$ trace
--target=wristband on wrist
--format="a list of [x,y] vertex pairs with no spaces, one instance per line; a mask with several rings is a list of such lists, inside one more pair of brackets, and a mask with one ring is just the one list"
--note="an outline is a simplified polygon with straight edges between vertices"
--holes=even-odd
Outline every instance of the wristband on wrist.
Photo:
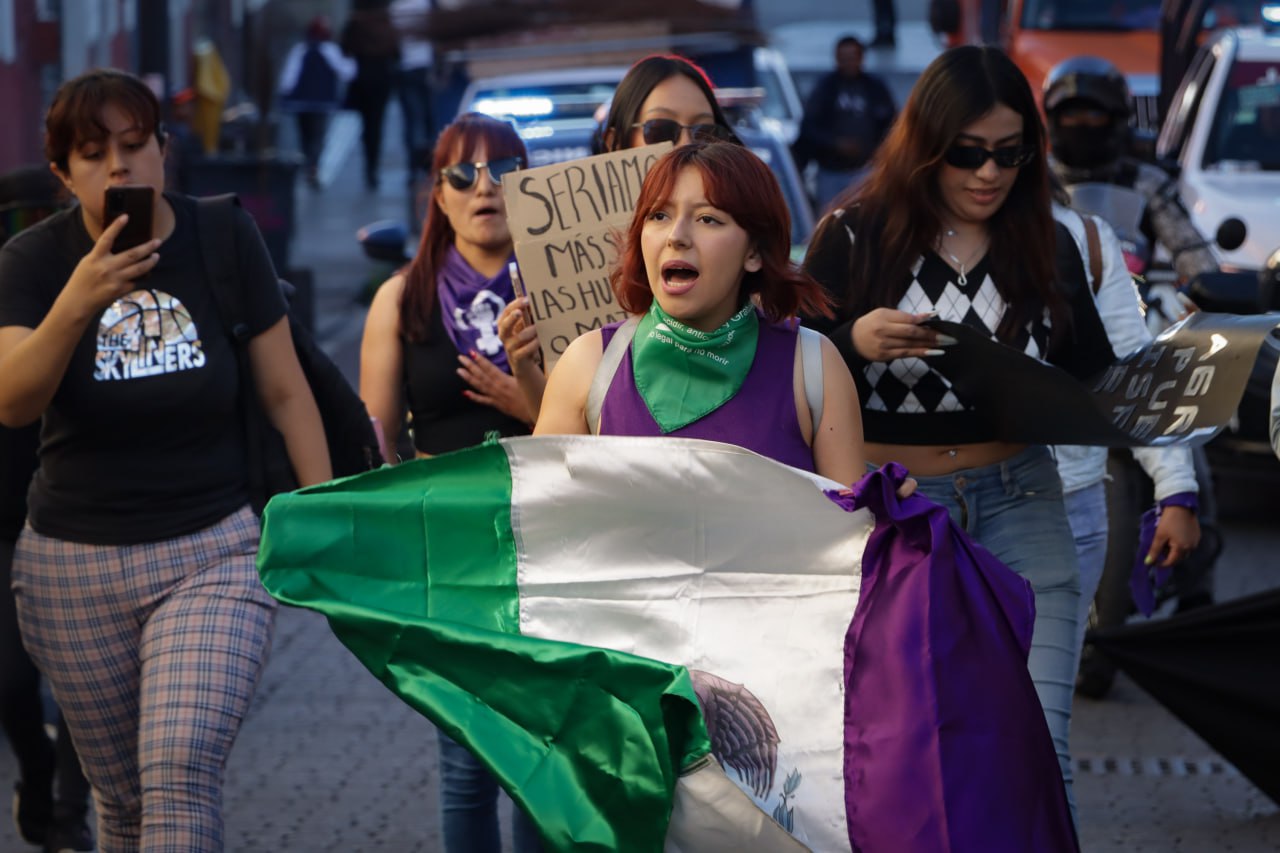
[[1167,507],[1172,506],[1177,506],[1189,509],[1193,514],[1198,512],[1199,506],[1197,493],[1193,492],[1180,492],[1166,497],[1158,501],[1158,507],[1162,510]]

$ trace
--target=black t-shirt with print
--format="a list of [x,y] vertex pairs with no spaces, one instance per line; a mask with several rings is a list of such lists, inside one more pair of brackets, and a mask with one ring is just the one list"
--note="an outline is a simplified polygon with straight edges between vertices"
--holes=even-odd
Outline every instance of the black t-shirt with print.
[[[175,214],[175,230],[159,249],[160,261],[133,291],[107,308],[82,336],[42,422],[39,469],[29,490],[29,521],[35,530],[47,536],[94,544],[126,544],[159,540],[197,531],[220,520],[247,502],[243,429],[238,412],[238,374],[233,348],[221,324],[205,274],[196,227],[195,199],[166,193]],[[15,236],[0,249],[0,326],[38,326],[82,257],[93,248],[77,207],[48,218]],[[237,211],[238,269],[249,283],[246,311],[252,335],[266,331],[282,317],[285,307],[267,251],[248,213]]]

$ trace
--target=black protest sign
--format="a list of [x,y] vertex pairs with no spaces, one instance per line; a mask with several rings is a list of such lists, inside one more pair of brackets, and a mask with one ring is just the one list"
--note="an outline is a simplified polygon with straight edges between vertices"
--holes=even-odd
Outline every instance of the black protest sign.
[[648,168],[673,147],[668,142],[519,171],[502,182],[521,280],[530,302],[531,314],[540,340],[545,368],[548,372],[571,341],[581,334],[626,316],[616,302],[608,279],[618,255],[620,238],[630,222]]
[[1082,383],[1062,370],[995,341],[970,326],[944,321],[929,321],[927,325],[958,340],[940,355],[925,361],[949,382],[956,396],[992,424],[998,439],[1014,442],[1116,446],[1153,446],[1205,443],[1223,428],[1235,413],[1264,338],[1280,324],[1279,316],[1196,313],[1162,333],[1156,340],[1117,361],[1088,383]]

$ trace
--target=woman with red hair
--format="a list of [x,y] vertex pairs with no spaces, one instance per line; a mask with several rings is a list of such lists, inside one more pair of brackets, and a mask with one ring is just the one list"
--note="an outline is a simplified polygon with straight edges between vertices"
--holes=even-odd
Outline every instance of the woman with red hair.
[[[570,345],[549,377],[535,434],[585,434],[668,435],[725,441],[847,484],[864,475],[858,403],[851,376],[828,339],[819,339],[814,353],[821,366],[821,401],[817,406],[805,389],[805,368],[795,315],[828,312],[828,301],[819,286],[789,262],[789,215],[779,187],[769,168],[745,147],[721,143],[680,146],[656,164],[646,178],[612,283],[619,302],[634,317],[582,335]],[[587,401],[594,382],[603,392],[598,415]]]

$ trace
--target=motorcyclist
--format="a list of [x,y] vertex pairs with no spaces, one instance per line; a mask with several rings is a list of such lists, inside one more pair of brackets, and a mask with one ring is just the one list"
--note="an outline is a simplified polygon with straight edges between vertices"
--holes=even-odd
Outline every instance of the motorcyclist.
[[1132,139],[1130,91],[1123,75],[1112,63],[1096,57],[1078,56],[1057,64],[1046,77],[1043,99],[1050,143],[1050,166],[1065,186],[1088,182],[1115,184],[1133,189],[1147,201],[1143,229],[1151,245],[1161,244],[1169,253],[1179,281],[1185,283],[1200,274],[1220,269],[1210,243],[1192,222],[1179,197],[1176,180],[1161,167],[1130,157]]
[[[1179,198],[1175,179],[1161,168],[1130,156],[1132,144],[1130,93],[1122,72],[1100,58],[1081,56],[1059,63],[1047,76],[1043,95],[1050,143],[1050,167],[1065,187],[1086,183],[1112,184],[1134,190],[1145,202],[1140,226],[1147,245],[1161,244],[1168,251],[1180,284],[1202,273],[1218,271],[1218,264],[1209,243],[1192,223]],[[1095,627],[1106,627],[1123,622],[1129,611],[1128,580],[1138,539],[1138,515],[1153,502],[1153,485],[1130,452],[1112,451],[1108,463],[1107,503],[1110,533],[1104,575],[1095,600]],[[1174,570],[1180,611],[1211,602],[1211,568],[1221,543],[1213,522],[1216,516],[1211,479],[1203,451],[1196,451],[1195,473],[1199,486],[1198,514],[1203,534],[1200,545]],[[1109,688],[1115,672],[1110,664],[1086,645],[1081,662],[1076,691],[1099,699]],[[1182,305],[1163,308],[1169,322],[1179,319],[1184,311]]]

